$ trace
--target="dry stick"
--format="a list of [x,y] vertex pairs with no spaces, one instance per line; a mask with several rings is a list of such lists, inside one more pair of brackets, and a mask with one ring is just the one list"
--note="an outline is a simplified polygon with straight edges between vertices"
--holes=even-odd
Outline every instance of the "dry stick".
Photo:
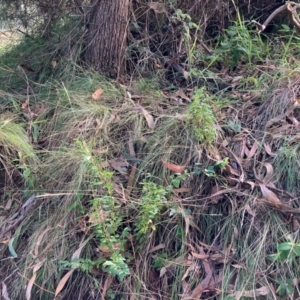
[[209,49],[205,43],[201,40],[200,39],[200,44],[206,52],[210,55],[214,54],[213,53],[212,50]]
[[258,26],[259,30],[258,33],[260,33],[265,30],[266,27],[274,17],[283,11],[285,11],[287,8],[287,3],[282,6],[281,6],[274,11],[267,19],[263,24],[260,24],[260,23],[256,21],[251,21],[254,23]]
[[32,36],[31,36],[25,32],[19,29],[16,29],[16,30],[24,35],[29,38],[33,39]]
[[2,30],[0,30],[0,33],[7,37],[7,38],[11,38]]
[[[288,15],[290,20],[292,23],[296,28],[297,35],[298,34],[300,34],[300,19],[297,17],[296,12],[296,8],[299,7],[300,7],[300,4],[299,3],[291,2],[287,2],[287,3],[282,6],[281,6],[274,11],[267,19],[263,24],[260,24],[260,23],[256,21],[253,21],[251,22],[257,25],[259,29],[258,33],[260,33],[265,30],[266,27],[275,16],[284,11],[287,10]],[[294,8],[293,8],[291,4],[295,5],[294,6]]]

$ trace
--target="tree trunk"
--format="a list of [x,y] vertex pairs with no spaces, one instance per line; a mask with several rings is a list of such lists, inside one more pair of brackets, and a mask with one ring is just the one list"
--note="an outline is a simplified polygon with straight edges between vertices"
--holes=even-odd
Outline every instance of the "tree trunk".
[[85,57],[87,64],[99,72],[111,78],[118,78],[125,72],[125,61],[124,56],[126,47],[126,43],[128,18],[129,0],[92,0],[92,7],[90,11],[88,22],[88,33]]

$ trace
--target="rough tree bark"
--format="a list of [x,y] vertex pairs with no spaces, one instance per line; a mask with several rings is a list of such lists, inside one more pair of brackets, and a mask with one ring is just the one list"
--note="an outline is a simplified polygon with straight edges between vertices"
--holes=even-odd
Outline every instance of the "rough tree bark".
[[85,56],[87,64],[99,72],[109,77],[118,78],[124,73],[125,67],[125,62],[124,57],[126,45],[126,38],[128,18],[129,0],[92,0],[92,7],[90,11],[88,22],[87,44]]

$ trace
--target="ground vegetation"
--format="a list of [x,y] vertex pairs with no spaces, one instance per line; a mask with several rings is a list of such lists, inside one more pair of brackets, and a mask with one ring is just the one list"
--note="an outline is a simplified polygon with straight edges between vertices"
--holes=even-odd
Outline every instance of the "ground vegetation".
[[[120,51],[102,70],[100,48],[107,42],[107,36],[94,35],[101,45],[93,44],[91,33],[93,17],[108,22],[107,15],[101,17],[104,1],[15,1],[2,2],[5,24],[10,24],[17,19],[22,23],[13,33],[4,30],[0,53],[0,258],[1,297],[5,299],[293,299],[299,298],[299,269],[300,243],[298,238],[300,209],[299,150],[299,37],[288,13],[284,10],[272,20],[271,27],[261,32],[256,26],[263,23],[281,2],[259,1],[208,1],[119,1],[129,9],[122,12],[122,22],[127,19],[126,24],[119,32],[123,42],[114,44]],[[292,13],[297,22],[297,5],[293,3]],[[37,14],[44,14],[42,20]],[[115,68],[108,68],[114,62]]]

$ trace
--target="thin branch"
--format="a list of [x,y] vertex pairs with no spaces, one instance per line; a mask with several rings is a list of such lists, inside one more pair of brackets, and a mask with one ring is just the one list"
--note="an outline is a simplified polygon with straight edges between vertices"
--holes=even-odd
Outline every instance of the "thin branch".
[[265,30],[265,29],[270,22],[275,16],[284,11],[287,10],[287,4],[289,3],[287,3],[282,6],[281,6],[274,11],[267,19],[263,24],[260,24],[260,23],[256,21],[252,21],[253,24],[254,22],[257,26],[259,30],[258,29],[258,33],[260,33]]
[[287,11],[287,13],[292,24],[295,26],[297,35],[300,35],[300,20],[298,16],[297,17],[297,13],[296,9],[300,7],[300,4],[298,3],[288,1],[287,3],[283,5],[278,8],[268,17],[266,21],[262,24],[256,21],[252,21],[252,23],[256,24],[258,28],[258,33],[260,33],[265,30],[265,29],[272,19],[280,13],[284,11]]

